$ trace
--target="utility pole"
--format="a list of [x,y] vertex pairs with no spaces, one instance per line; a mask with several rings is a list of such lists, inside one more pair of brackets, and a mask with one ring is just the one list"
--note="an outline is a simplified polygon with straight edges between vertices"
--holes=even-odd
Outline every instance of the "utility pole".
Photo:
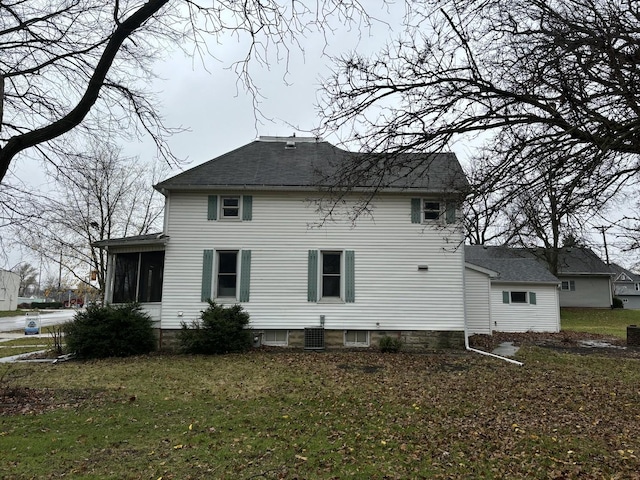
[[607,242],[606,237],[606,231],[611,227],[600,226],[598,227],[593,227],[596,229],[601,231],[603,237],[603,241],[605,252],[606,262],[607,266],[610,266],[610,262],[609,258]]

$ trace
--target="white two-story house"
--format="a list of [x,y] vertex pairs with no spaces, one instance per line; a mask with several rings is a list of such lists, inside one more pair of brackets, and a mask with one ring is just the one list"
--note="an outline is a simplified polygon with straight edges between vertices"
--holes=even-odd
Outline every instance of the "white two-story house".
[[[403,174],[381,186],[367,204],[367,212],[355,220],[345,214],[370,194],[374,184],[358,185],[338,203],[329,201],[324,182],[338,166],[364,158],[359,154],[347,152],[317,138],[283,137],[264,137],[160,183],[154,187],[166,197],[163,233],[97,242],[109,251],[107,302],[140,301],[156,321],[162,347],[169,345],[183,324],[197,320],[210,299],[225,305],[239,303],[251,316],[251,327],[263,344],[309,348],[375,346],[382,335],[397,336],[414,348],[464,345],[464,249],[459,207],[467,182],[456,157],[449,153],[428,156],[420,175]],[[330,213],[318,205],[323,198],[334,210]]]

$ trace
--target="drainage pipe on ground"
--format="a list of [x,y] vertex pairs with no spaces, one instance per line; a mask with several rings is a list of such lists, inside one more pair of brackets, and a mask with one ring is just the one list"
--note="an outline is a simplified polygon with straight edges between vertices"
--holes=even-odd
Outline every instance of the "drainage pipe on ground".
[[[463,301],[464,329],[464,333],[465,349],[468,351],[483,355],[488,356],[521,366],[523,365],[523,363],[512,359],[487,352],[470,347],[468,338],[467,321],[467,304],[466,295],[467,291],[466,284],[466,269],[463,261]],[[464,249],[464,244],[458,247]]]
[[469,343],[466,328],[466,324],[464,333],[465,337],[465,346],[466,350],[483,355],[492,357],[512,363],[522,367],[523,363],[515,360],[505,357],[473,348],[469,346]]

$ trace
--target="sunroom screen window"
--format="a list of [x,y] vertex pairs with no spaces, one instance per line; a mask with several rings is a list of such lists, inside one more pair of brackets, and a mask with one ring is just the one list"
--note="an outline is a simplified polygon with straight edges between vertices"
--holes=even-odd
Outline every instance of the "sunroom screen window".
[[340,297],[341,258],[341,253],[323,253],[322,258],[322,297]]
[[160,302],[162,297],[163,267],[164,269],[164,252],[160,251],[158,252],[148,252],[141,254],[140,283],[139,296],[139,302]]
[[139,253],[125,253],[117,255],[115,265],[113,300],[114,303],[124,303],[136,301],[137,289],[137,279],[138,271]]

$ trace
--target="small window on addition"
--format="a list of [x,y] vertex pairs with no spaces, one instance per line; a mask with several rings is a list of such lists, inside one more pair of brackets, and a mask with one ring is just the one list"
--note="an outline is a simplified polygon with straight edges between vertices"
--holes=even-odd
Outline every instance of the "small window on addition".
[[240,196],[226,197],[222,196],[221,199],[221,213],[220,217],[224,219],[240,219]]
[[510,297],[511,303],[528,303],[527,298],[527,292],[516,291],[512,291],[513,292],[510,292],[511,299]]

